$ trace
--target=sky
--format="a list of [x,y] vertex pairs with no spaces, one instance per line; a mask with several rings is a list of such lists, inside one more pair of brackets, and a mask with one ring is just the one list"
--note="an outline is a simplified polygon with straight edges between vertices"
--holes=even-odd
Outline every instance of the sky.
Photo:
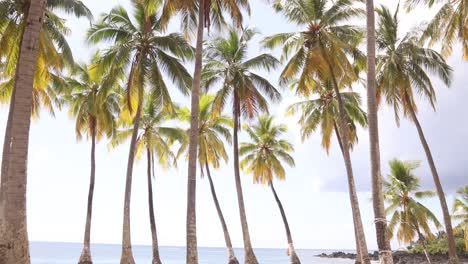
[[[58,112],[54,118],[45,112],[31,125],[28,171],[28,228],[30,241],[81,242],[83,238],[90,169],[90,141],[76,142],[73,120],[65,109]],[[282,102],[270,106],[278,122],[287,124],[289,131],[286,137],[294,144],[296,167],[287,169],[287,181],[274,183],[286,211],[296,248],[327,249],[354,249],[354,236],[344,164],[335,140],[328,156],[321,146],[319,132],[302,143],[296,118],[283,115],[287,106],[299,100],[289,92],[284,90]],[[419,100],[419,117],[429,143],[451,206],[455,189],[468,183],[468,150],[466,140],[468,133],[466,102],[468,98],[468,64],[461,59],[460,47],[456,46],[454,54],[447,60],[454,70],[453,82],[450,88],[445,87],[440,81],[434,78],[438,101],[436,113],[423,100]],[[106,140],[102,140],[97,147],[97,166],[91,239],[93,243],[121,243],[125,176],[129,142],[110,151]],[[164,170],[157,166],[154,187],[155,212],[160,246],[183,246],[185,242],[187,164],[181,160],[178,168]],[[279,211],[269,187],[253,184],[252,175],[241,174],[250,233],[254,247],[281,248],[287,246],[284,228]],[[388,161],[394,158],[423,161],[415,173],[422,178],[422,189],[435,189],[415,127],[406,119],[397,127],[391,110],[384,106],[379,111],[382,170],[385,177],[388,173]],[[351,154],[359,196],[363,223],[369,249],[376,249],[370,190],[370,176],[367,131],[360,129],[359,143]],[[131,209],[131,231],[133,244],[151,244],[147,199],[145,160],[139,160],[134,167]],[[199,179],[197,183],[197,230],[199,246],[224,246],[222,232],[206,179]],[[235,247],[242,247],[242,239],[232,165],[230,161],[218,170],[211,171],[217,192]],[[245,24],[262,32],[252,42],[249,53],[267,52],[257,44],[263,37],[277,33],[302,30],[275,13],[264,1],[253,0],[252,15]],[[86,61],[95,49],[83,42],[89,23],[85,19],[70,19],[66,22],[73,32],[68,39],[77,61]],[[430,18],[434,11],[421,9],[408,14],[400,12],[401,33]],[[120,3],[131,10],[128,0],[102,1],[83,0],[96,16],[108,10]],[[430,199],[423,202],[442,218],[437,199]],[[0,124],[6,124],[8,107],[3,105],[0,109]],[[280,69],[265,74],[271,82],[277,84]],[[385,4],[394,10],[397,0],[378,0],[378,4]],[[176,95],[175,102],[188,106],[188,99]],[[176,21],[168,31],[177,31]],[[366,23],[363,19],[355,22],[362,25]],[[240,142],[247,139],[245,135],[241,135]],[[0,137],[5,135],[2,127]],[[393,243],[396,248],[402,245]]]

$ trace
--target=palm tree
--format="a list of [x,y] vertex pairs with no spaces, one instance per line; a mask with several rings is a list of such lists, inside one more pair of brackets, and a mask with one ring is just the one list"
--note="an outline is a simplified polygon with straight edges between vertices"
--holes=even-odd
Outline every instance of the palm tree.
[[424,198],[433,197],[437,194],[433,191],[418,191],[420,179],[414,175],[413,171],[419,167],[420,162],[412,162],[395,159],[389,162],[391,172],[388,181],[384,181],[384,185],[385,189],[384,194],[385,199],[389,204],[385,211],[387,215],[391,215],[390,221],[388,227],[388,237],[393,238],[396,230],[397,241],[407,244],[413,242],[416,236],[424,251],[429,264],[431,261],[426,245],[426,240],[433,240],[436,236],[432,233],[430,225],[433,224],[438,230],[441,226],[434,214],[426,207],[417,200]]
[[442,56],[432,49],[421,47],[418,41],[419,38],[417,32],[411,32],[401,39],[397,38],[398,28],[398,8],[393,16],[387,8],[381,7],[378,11],[380,17],[377,32],[377,48],[383,52],[378,58],[377,93],[377,98],[384,96],[387,103],[394,108],[395,116],[398,125],[399,123],[399,110],[415,124],[429,164],[443,212],[449,248],[449,263],[458,263],[458,261],[450,216],[445,196],[430,148],[428,144],[417,116],[417,108],[414,96],[416,92],[427,99],[433,108],[435,108],[435,91],[428,73],[433,74],[439,77],[446,85],[450,85],[452,69],[446,63]]
[[[181,141],[184,136],[184,131],[178,128],[165,126],[164,122],[172,118],[174,115],[162,110],[158,103],[158,99],[150,96],[146,102],[142,113],[140,125],[137,132],[138,133],[135,150],[136,159],[142,156],[142,152],[146,150],[147,158],[147,173],[148,195],[149,216],[152,239],[152,264],[161,264],[159,252],[155,218],[153,200],[153,195],[152,178],[155,179],[155,160],[161,165],[166,168],[172,164],[176,165],[176,158],[170,147],[172,141],[176,140]],[[110,144],[114,147],[125,142],[125,140],[132,136],[134,127],[130,127],[119,130],[113,138]]]
[[[95,180],[96,161],[95,160],[95,151],[96,141],[98,141],[104,136],[110,137],[114,134],[115,124],[115,117],[119,111],[119,96],[118,91],[121,90],[120,83],[121,78],[109,78],[109,72],[99,72],[96,66],[92,64],[89,65],[83,64],[75,66],[74,77],[67,80],[71,93],[69,100],[69,112],[76,120],[75,126],[77,139],[81,140],[83,133],[91,140],[91,168],[87,207],[86,223],[85,227],[84,244],[79,264],[88,264],[92,263],[90,247],[90,242],[92,211]],[[96,53],[91,63],[96,62],[100,53]]]
[[[337,101],[339,120],[339,130],[341,135],[348,135],[344,105],[338,89],[349,86],[358,79],[356,69],[363,68],[365,58],[357,48],[362,38],[362,33],[358,27],[342,24],[349,19],[363,14],[363,10],[354,7],[354,1],[346,0],[333,2],[330,6],[326,0],[296,0],[292,1],[276,0],[273,3],[274,8],[292,22],[300,26],[307,27],[304,31],[288,33],[281,33],[267,38],[262,42],[266,48],[273,48],[283,45],[283,60],[288,60],[286,65],[280,77],[280,83],[287,84],[297,78],[296,90],[301,94],[307,96],[315,89],[320,82],[331,82]],[[356,192],[350,191],[353,215],[355,220],[360,249],[364,263],[369,263],[367,248],[362,225]],[[349,137],[342,137],[343,155],[349,183],[354,183],[354,178],[349,149]],[[354,58],[354,62],[350,62],[349,57]]]
[[[80,8],[75,8],[78,1],[52,1],[39,0],[35,1],[2,1],[0,8],[0,26],[2,41],[7,39],[4,31],[13,18],[20,26],[17,31],[19,38],[3,48],[15,50],[17,59],[10,62],[16,62],[14,73],[14,81],[6,130],[2,159],[2,169],[0,197],[0,259],[6,263],[29,263],[29,250],[26,219],[26,194],[28,143],[29,138],[30,118],[32,113],[33,91],[36,70],[39,61],[38,56],[41,43],[41,32],[50,17],[49,11],[56,9],[62,9],[69,13],[73,13],[78,16],[91,14],[79,1]],[[18,5],[25,4],[21,8],[17,9]],[[13,47],[16,42],[18,49]],[[4,53],[0,57],[4,57]]]
[[[231,145],[232,139],[231,134],[229,130],[233,125],[232,119],[226,115],[213,115],[212,111],[214,96],[210,95],[203,95],[200,100],[199,127],[199,135],[198,160],[202,176],[206,173],[209,181],[211,193],[223,231],[228,254],[228,264],[237,264],[239,263],[235,255],[227,225],[218,200],[210,170],[210,166],[216,169],[220,167],[221,160],[227,162],[228,157],[223,140]],[[189,123],[191,115],[187,107],[179,110],[178,118]],[[181,144],[178,154],[179,156],[186,152],[189,144],[189,129],[187,132],[187,140]]]
[[444,57],[448,57],[452,52],[453,43],[457,40],[461,42],[463,53],[463,58],[468,61],[468,14],[467,10],[468,2],[467,0],[449,0],[445,1],[439,0],[407,0],[406,5],[408,10],[413,9],[418,3],[422,2],[432,8],[434,4],[442,2],[443,4],[432,20],[427,24],[421,39],[425,41],[429,40],[429,45],[432,46],[437,43],[442,44],[441,53]]
[[[196,45],[194,70],[192,87],[191,92],[191,113],[190,136],[187,185],[187,206],[186,237],[187,245],[186,264],[198,264],[197,242],[196,227],[196,181],[197,165],[198,129],[199,121],[198,119],[201,81],[202,69],[204,32],[205,26],[209,30],[212,24],[220,26],[224,24],[224,20],[223,13],[229,13],[231,19],[240,27],[243,22],[243,15],[240,9],[245,9],[250,13],[249,0],[166,0],[163,15],[163,24],[167,25],[170,18],[176,13],[180,13],[182,20],[181,24],[184,32],[188,32],[196,27]],[[247,257],[246,263],[250,262]]]
[[[287,110],[287,114],[292,115],[300,111],[301,113],[299,121],[301,128],[302,141],[306,139],[320,127],[322,138],[322,146],[328,154],[331,144],[331,137],[335,134],[342,153],[343,155],[343,145],[340,133],[338,129],[337,122],[339,122],[339,117],[336,97],[334,94],[331,82],[326,82],[319,91],[318,98],[314,98],[291,105]],[[367,117],[365,112],[360,107],[361,101],[359,93],[349,92],[340,92],[345,108],[348,127],[348,132],[349,146],[351,150],[358,140],[356,123],[363,127],[367,127]],[[356,263],[361,263],[361,255],[359,244],[359,236],[356,230],[356,221],[353,214],[353,221],[355,226],[356,248],[358,255],[356,258]],[[356,185],[352,181],[351,186]],[[352,188],[355,192],[355,187]]]
[[367,99],[369,131],[370,161],[371,169],[372,195],[375,228],[380,260],[382,264],[393,264],[393,260],[390,241],[387,237],[387,222],[384,209],[384,199],[383,195],[379,136],[378,111],[376,93],[376,51],[375,16],[374,0],[366,0],[366,25],[367,59]]
[[457,190],[457,194],[459,195],[459,198],[456,198],[454,202],[453,209],[453,219],[460,221],[460,223],[453,229],[458,232],[462,232],[464,234],[465,246],[467,253],[468,251],[468,185]]
[[[38,53],[36,61],[36,69],[34,73],[32,104],[32,117],[36,118],[39,117],[40,109],[45,108],[54,116],[54,104],[60,107],[61,103],[56,94],[58,89],[64,85],[63,81],[59,74],[65,66],[73,66],[73,58],[71,50],[66,40],[66,36],[70,34],[70,29],[66,27],[64,19],[56,15],[54,11],[61,10],[73,14],[77,17],[85,16],[90,20],[92,17],[91,13],[81,1],[71,0],[73,1],[48,1],[47,4],[44,17],[45,21],[42,25],[42,29],[39,36],[39,42]],[[12,97],[15,78],[16,66],[18,62],[19,52],[23,32],[26,24],[29,1],[14,1],[11,0],[2,2],[0,6],[0,56],[5,62],[2,68],[2,77],[0,83],[0,103],[9,103]],[[9,115],[5,137],[5,143],[10,137],[11,115]],[[8,154],[8,144],[4,144],[3,157]],[[6,176],[6,161],[2,166],[2,175]]]
[[260,183],[265,185],[269,185],[272,191],[279,208],[285,227],[288,244],[288,253],[291,264],[301,264],[300,260],[295,251],[291,233],[284,209],[274,187],[273,182],[274,178],[281,180],[285,180],[286,174],[284,167],[282,163],[285,163],[292,167],[295,166],[294,158],[289,154],[294,151],[292,144],[285,140],[279,138],[288,131],[285,125],[277,125],[273,124],[273,116],[262,115],[258,119],[257,123],[252,126],[246,126],[246,130],[252,142],[245,143],[241,143],[239,154],[244,157],[240,164],[241,168],[247,173],[252,174],[254,179],[254,183]]
[[238,132],[240,129],[240,117],[253,118],[260,112],[268,112],[268,104],[266,99],[262,93],[266,95],[270,100],[276,101],[280,100],[281,96],[277,89],[266,79],[252,71],[256,69],[272,70],[280,63],[272,55],[266,54],[261,54],[253,58],[247,59],[248,43],[256,33],[253,29],[246,29],[238,32],[231,27],[226,38],[220,37],[214,39],[207,44],[206,55],[206,62],[203,75],[205,81],[204,85],[208,89],[218,83],[221,83],[221,88],[216,94],[213,104],[213,111],[218,114],[225,108],[227,99],[232,96],[232,110],[234,122],[233,132],[234,158],[234,170],[238,202],[244,243],[245,257],[245,263],[250,264],[258,264],[252,248],[245,209],[239,167]]
[[134,23],[128,14],[127,10],[120,6],[114,8],[107,14],[103,15],[98,23],[92,26],[88,33],[89,42],[96,43],[104,41],[111,41],[112,45],[102,56],[100,64],[104,66],[111,65],[114,70],[122,68],[128,69],[127,93],[124,111],[127,119],[133,119],[133,133],[131,137],[126,179],[121,263],[134,263],[131,245],[130,226],[130,205],[133,168],[138,132],[143,104],[143,97],[145,88],[149,89],[149,94],[168,111],[172,111],[172,104],[170,94],[162,73],[164,71],[176,85],[183,94],[188,94],[189,89],[192,79],[178,58],[186,58],[192,56],[192,48],[180,34],[174,33],[163,36],[163,28],[159,15],[160,7],[160,1],[154,0],[136,0],[132,1],[134,12]]

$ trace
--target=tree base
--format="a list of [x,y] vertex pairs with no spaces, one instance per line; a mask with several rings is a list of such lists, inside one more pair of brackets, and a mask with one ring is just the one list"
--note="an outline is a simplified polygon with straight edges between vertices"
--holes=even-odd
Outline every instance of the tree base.
[[301,264],[301,262],[295,251],[291,252],[289,253],[291,253],[290,258],[291,264]]
[[78,264],[93,264],[92,259],[89,247],[86,247],[86,245],[83,249],[79,259]]
[[162,263],[159,257],[153,257],[152,262],[150,263],[155,264],[162,264]]
[[238,259],[234,256],[233,256],[229,258],[228,264],[239,264],[239,263]]
[[134,258],[132,253],[131,248],[130,249],[124,250],[122,252],[120,263],[121,264],[135,264]]
[[247,264],[259,264],[254,253],[252,249],[245,249],[245,256],[244,263]]

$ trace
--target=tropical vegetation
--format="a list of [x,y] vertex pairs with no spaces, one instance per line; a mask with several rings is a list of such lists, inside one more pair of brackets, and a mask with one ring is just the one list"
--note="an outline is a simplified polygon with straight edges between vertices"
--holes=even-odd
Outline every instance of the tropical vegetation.
[[[393,10],[385,6],[375,7],[372,1],[344,0],[269,0],[264,2],[296,29],[291,32],[262,37],[257,29],[246,25],[246,18],[254,13],[248,0],[128,0],[131,8],[114,6],[94,20],[91,10],[80,0],[1,0],[0,5],[0,103],[9,104],[2,155],[0,186],[0,263],[30,263],[27,211],[28,156],[31,120],[39,118],[44,110],[54,115],[65,109],[74,121],[76,139],[90,140],[89,180],[83,174],[83,182],[89,183],[86,205],[83,246],[78,264],[93,264],[91,252],[94,194],[102,189],[96,185],[98,142],[107,140],[111,151],[119,145],[129,144],[123,207],[121,264],[134,264],[130,225],[133,174],[135,160],[146,156],[146,181],[148,214],[152,246],[152,264],[164,264],[164,257],[160,256],[156,213],[155,198],[155,180],[163,171],[181,164],[187,165],[187,192],[186,232],[186,264],[198,264],[197,221],[197,173],[208,178],[209,188],[226,246],[228,264],[238,264],[232,237],[221,199],[236,195],[240,220],[245,264],[257,264],[251,233],[253,226],[249,226],[242,175],[252,174],[254,182],[270,187],[284,223],[290,264],[300,264],[300,252],[296,252],[286,212],[273,183],[275,179],[285,181],[288,168],[295,166],[293,145],[286,139],[292,130],[276,122],[270,112],[285,96],[295,100],[283,114],[298,123],[303,144],[310,144],[309,138],[320,136],[321,146],[329,156],[335,136],[346,174],[357,253],[356,263],[370,263],[359,201],[351,152],[359,146],[363,130],[368,130],[370,179],[373,213],[380,263],[392,264],[391,238],[409,246],[409,252],[424,252],[429,263],[433,254],[447,254],[450,264],[460,264],[458,257],[468,252],[468,186],[460,188],[455,197],[450,215],[446,194],[451,192],[443,171],[439,170],[419,118],[424,109],[419,99],[425,99],[435,111],[437,87],[451,85],[454,71],[447,60],[460,46],[464,60],[468,59],[468,12],[466,0],[407,0],[402,4],[407,12],[439,8],[431,20],[407,32],[402,32],[399,22],[400,4]],[[378,110],[385,103],[392,109],[398,127],[402,115],[415,125],[436,190],[421,191],[422,181],[415,174],[420,163],[395,159],[390,162],[388,178],[382,179],[380,152],[386,150],[380,146]],[[91,22],[84,42],[92,51],[89,61],[82,57],[76,63],[69,38],[74,33],[65,17],[84,17]],[[212,174],[231,159],[234,192],[217,192]],[[422,199],[431,197],[440,201],[442,224]],[[254,50],[255,42],[263,38],[256,44],[272,53]],[[363,109],[361,97],[366,95],[367,111]],[[359,20],[366,17],[366,28],[359,24]],[[180,29],[173,30],[173,24],[180,24]],[[432,81],[435,76],[442,82]]]

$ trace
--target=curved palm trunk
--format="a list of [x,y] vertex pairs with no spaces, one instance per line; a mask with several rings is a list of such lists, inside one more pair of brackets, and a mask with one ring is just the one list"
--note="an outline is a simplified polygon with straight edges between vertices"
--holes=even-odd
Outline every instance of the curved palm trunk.
[[273,182],[270,182],[270,187],[273,193],[275,199],[279,208],[285,228],[287,237],[288,245],[288,254],[290,257],[290,263],[293,264],[299,264],[301,263],[299,258],[296,253],[294,248],[293,243],[292,237],[287,219],[284,209],[280,200],[273,185]]
[[240,175],[239,160],[238,137],[239,124],[240,114],[240,104],[238,95],[234,91],[234,130],[233,134],[234,168],[235,180],[238,202],[242,231],[243,235],[244,249],[244,264],[258,264],[258,262],[252,248],[245,209],[243,194]]
[[14,89],[15,93],[11,101],[13,111],[11,115],[11,142],[9,154],[6,158],[8,159],[6,180],[3,191],[4,204],[1,215],[4,220],[4,227],[0,234],[0,263],[4,264],[17,263],[26,264],[30,263],[28,234],[27,233],[26,204],[27,165],[29,134],[32,105],[33,82],[39,45],[39,37],[45,12],[46,0],[31,1],[28,12],[26,25],[24,29],[22,39],[15,77]]
[[372,188],[372,197],[375,222],[375,226],[380,262],[383,264],[393,264],[392,253],[389,240],[387,237],[387,223],[384,208],[384,202],[382,188],[382,183],[380,157],[378,122],[378,113],[376,99],[376,87],[375,51],[375,13],[373,0],[366,0],[367,28],[367,63],[368,67],[367,78],[367,91],[368,119],[369,131],[370,153]]
[[93,200],[95,181],[95,170],[96,166],[95,159],[96,132],[96,119],[92,116],[91,127],[91,138],[92,142],[91,147],[91,163],[90,182],[88,195],[86,224],[85,227],[84,244],[83,249],[78,263],[81,264],[92,264],[92,259],[90,249],[90,234],[91,230],[92,210]]
[[136,114],[133,121],[133,131],[131,139],[130,146],[127,168],[126,179],[124,205],[123,234],[122,232],[122,253],[120,263],[123,264],[135,264],[133,255],[131,242],[130,221],[130,206],[131,196],[132,180],[134,160],[135,159],[136,143],[138,134],[138,130],[140,122],[143,100],[143,94],[142,87],[137,87],[140,89],[138,97],[138,105]]
[[347,135],[342,137],[341,138],[342,148],[342,152],[344,160],[346,170],[347,174],[349,192],[354,223],[358,237],[361,256],[362,262],[366,264],[370,264],[370,260],[368,256],[367,245],[363,229],[360,210],[359,205],[355,184],[351,160],[349,150],[348,129],[346,121],[345,112],[341,96],[339,90],[338,82],[337,82],[333,67],[325,51],[322,49],[324,57],[328,65],[330,71],[333,84],[334,91],[336,95],[338,106],[340,121],[340,129],[341,135]]
[[[356,247],[356,255],[355,264],[360,264],[362,263],[362,259],[361,248],[359,242],[360,238],[359,237],[358,229],[356,224],[357,224],[356,218],[355,217],[353,213],[353,222],[355,239]],[[338,128],[336,124],[336,122],[334,122],[334,128],[338,143],[343,156],[344,156],[343,149],[343,147],[340,134]],[[357,202],[358,204],[358,201],[351,201],[353,204],[353,202]]]
[[204,13],[205,5],[204,0],[199,0],[200,2],[199,8],[196,47],[194,73],[191,95],[191,108],[190,133],[188,169],[187,186],[187,204],[186,227],[186,264],[198,264],[197,238],[196,227],[196,184],[197,162],[198,137],[199,113],[199,96],[201,81],[203,47],[204,19]]
[[159,252],[156,227],[154,211],[153,198],[153,194],[152,181],[151,177],[152,175],[151,171],[151,167],[153,163],[152,155],[150,150],[151,149],[147,148],[147,163],[148,161],[147,170],[148,193],[148,201],[149,209],[150,223],[152,239],[152,264],[160,264],[162,263],[160,259]]
[[222,226],[224,236],[228,254],[228,264],[239,264],[239,262],[235,256],[231,240],[227,226],[216,194],[208,163],[206,161],[205,166],[205,167],[210,186],[210,188],[213,199],[217,212],[219,218]]
[[446,199],[434,161],[432,155],[431,151],[427,142],[421,126],[417,117],[410,99],[408,94],[405,90],[405,94],[404,94],[411,117],[417,129],[419,137],[424,149],[433,178],[435,184],[442,210],[443,214],[444,220],[448,243],[449,259],[449,264],[455,264],[459,263],[458,257],[457,255],[455,242],[451,220],[447,204]]

